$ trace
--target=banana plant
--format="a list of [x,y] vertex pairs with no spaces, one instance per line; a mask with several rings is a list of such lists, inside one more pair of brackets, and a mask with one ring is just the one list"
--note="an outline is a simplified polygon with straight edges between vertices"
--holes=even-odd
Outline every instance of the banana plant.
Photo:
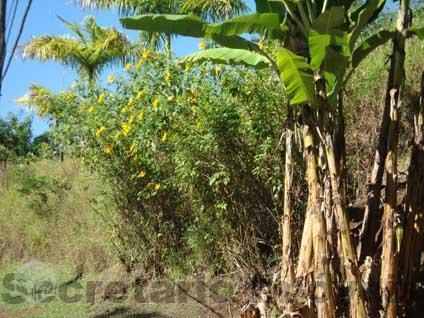
[[[261,68],[270,67],[278,74],[285,88],[285,93],[288,97],[292,106],[307,105],[308,113],[318,113],[320,121],[305,125],[305,144],[308,182],[311,207],[318,206],[320,194],[316,176],[317,164],[315,150],[319,142],[325,151],[330,176],[337,222],[340,230],[342,255],[345,265],[346,277],[350,284],[350,317],[367,317],[365,299],[362,290],[357,257],[350,238],[345,199],[339,188],[341,176],[337,168],[335,157],[333,134],[334,124],[331,114],[335,109],[337,98],[349,76],[365,57],[378,47],[393,38],[395,30],[383,30],[363,40],[361,37],[369,25],[376,20],[386,4],[386,0],[368,0],[355,9],[353,0],[256,0],[256,13],[243,15],[214,24],[209,23],[194,15],[144,15],[121,19],[124,28],[154,32],[169,32],[180,35],[206,39],[214,41],[222,47],[197,52],[186,57],[185,61],[200,62],[209,60],[218,63],[245,65]],[[319,317],[333,317],[335,311],[331,285],[322,285],[320,292],[326,299],[317,309]],[[270,54],[248,38],[244,34],[256,34],[269,41],[275,41],[278,48],[274,54]],[[312,214],[314,248],[321,246],[324,252],[326,246],[317,240],[317,234],[322,235],[323,231],[318,210]],[[328,267],[321,262],[327,261],[325,257],[318,260],[321,254],[316,250],[315,268],[320,271],[315,274],[328,275]],[[322,131],[321,140],[314,140],[314,130]],[[411,35],[423,36],[423,30],[417,29]],[[316,116],[308,116],[316,121]],[[300,254],[299,259],[305,259]],[[306,218],[304,232],[306,232]]]
[[[378,17],[386,2],[385,0],[369,0],[357,9],[351,9],[353,0],[342,0],[313,1],[308,0],[256,0],[256,13],[238,16],[219,23],[211,24],[192,14],[178,15],[145,14],[121,19],[121,23],[125,28],[153,32],[169,32],[179,35],[212,40],[222,47],[188,55],[185,60],[201,62],[207,60],[222,63],[240,64],[263,67],[263,60],[279,74],[293,105],[308,103],[316,106],[313,73],[319,71],[323,74],[328,86],[327,93],[330,101],[334,102],[338,92],[342,86],[349,66],[356,68],[364,58],[376,48],[391,39],[393,35],[392,31],[384,30],[359,43],[360,36],[363,30]],[[283,46],[271,57],[255,43],[242,35],[257,34],[265,39],[278,41]],[[300,41],[307,52],[295,51],[288,43],[294,36]],[[250,51],[240,57],[233,49]]]
[[[341,256],[344,261],[346,277],[350,284],[350,317],[367,317],[365,298],[361,289],[357,257],[350,238],[345,199],[339,188],[341,177],[336,164],[333,138],[334,124],[331,113],[335,111],[338,96],[352,73],[364,59],[379,46],[394,38],[396,30],[382,30],[367,38],[363,38],[369,25],[375,21],[385,6],[387,0],[371,0],[363,1],[361,6],[354,8],[352,0],[257,0],[255,13],[228,19],[220,23],[211,24],[194,15],[144,15],[122,19],[123,26],[130,29],[160,32],[170,32],[180,35],[206,39],[216,42],[221,47],[198,52],[186,57],[184,61],[201,62],[208,60],[218,63],[245,65],[259,68],[270,67],[280,76],[291,105],[308,105],[322,121],[312,124],[308,133],[318,128],[322,133],[321,140],[314,140],[313,134],[305,134],[305,144],[308,181],[312,186],[316,181],[316,159],[313,151],[319,144],[325,151],[330,176],[337,222],[341,233]],[[334,297],[327,286],[321,285],[327,306],[317,307],[318,316],[331,317]],[[272,55],[244,34],[256,34],[269,41],[275,41],[278,48]],[[316,233],[321,233],[319,216],[313,214],[312,222],[314,230],[307,230],[308,219],[305,219],[304,233],[315,233],[310,237],[314,242],[314,249],[323,245],[316,241]],[[408,35],[424,39],[424,28],[410,28]],[[319,196],[316,187],[310,187],[309,192],[317,201]],[[326,274],[325,266],[321,266],[321,274]],[[312,258],[299,255],[299,260]],[[315,262],[315,267],[318,261],[325,262],[325,257]],[[311,207],[317,204],[313,201]],[[305,268],[312,266],[308,263]]]

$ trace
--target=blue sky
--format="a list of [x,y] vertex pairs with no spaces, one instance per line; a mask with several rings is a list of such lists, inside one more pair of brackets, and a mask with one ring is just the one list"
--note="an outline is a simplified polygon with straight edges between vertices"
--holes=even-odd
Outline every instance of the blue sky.
[[[0,116],[3,117],[11,112],[23,117],[31,114],[20,105],[15,104],[14,100],[25,95],[31,83],[36,83],[57,91],[66,90],[76,78],[76,74],[72,71],[61,66],[60,64],[52,62],[41,63],[36,61],[27,60],[23,61],[17,53],[3,84],[2,95],[0,102]],[[104,26],[113,26],[129,35],[131,39],[136,37],[136,31],[123,30],[119,24],[117,12],[111,11],[92,11],[84,10],[73,4],[72,5],[70,0],[34,0],[20,43],[23,44],[27,42],[34,36],[48,34],[65,34],[69,32],[57,17],[60,16],[70,21],[79,22],[88,14],[95,16],[98,23]],[[198,40],[189,38],[179,38],[174,41],[174,51],[179,56],[183,56],[197,50]],[[34,117],[33,130],[35,135],[39,134],[47,129],[47,123],[38,118]],[[18,22],[23,11],[26,1],[20,1],[19,16]],[[12,33],[9,50],[16,35]],[[105,76],[114,70],[106,70],[103,76]],[[12,30],[16,32],[18,28],[17,22]],[[253,5],[253,0],[248,0],[248,4]],[[12,1],[8,1],[10,6]]]

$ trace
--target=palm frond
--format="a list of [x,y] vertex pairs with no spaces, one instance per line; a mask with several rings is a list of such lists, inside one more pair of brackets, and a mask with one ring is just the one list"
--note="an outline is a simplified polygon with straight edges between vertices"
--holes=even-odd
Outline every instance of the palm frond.
[[178,8],[179,0],[73,0],[84,8],[95,9],[109,9],[116,8],[122,15],[150,13],[175,13]]
[[105,66],[125,63],[135,55],[132,44],[125,35],[119,32],[114,28],[105,28],[98,26],[93,17],[88,17],[84,20],[82,28],[77,24],[61,19],[78,37],[50,36],[51,35],[36,37],[24,46],[22,54],[24,58],[36,59],[42,61],[56,61],[77,71],[80,76],[87,78],[91,81],[95,80]]
[[74,65],[80,57],[80,43],[76,39],[63,36],[53,36],[47,35],[34,38],[31,42],[23,46],[22,53],[23,58],[29,58],[38,60],[42,62],[52,60],[70,66]]
[[247,12],[249,8],[243,0],[181,0],[181,12],[186,13],[193,12],[207,20],[216,21],[227,19]]

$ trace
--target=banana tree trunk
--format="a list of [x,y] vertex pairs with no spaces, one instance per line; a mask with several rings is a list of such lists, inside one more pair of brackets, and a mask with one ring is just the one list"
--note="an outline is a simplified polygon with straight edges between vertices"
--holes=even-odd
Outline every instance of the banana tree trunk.
[[306,277],[310,271],[312,266],[313,254],[312,236],[313,237],[312,227],[311,208],[312,208],[311,203],[310,192],[308,196],[307,210],[306,211],[304,225],[303,229],[301,242],[299,250],[299,255],[296,272],[296,279],[301,279]]
[[[309,301],[313,296],[311,292],[313,283],[310,276],[312,271],[313,253],[313,226],[312,207],[311,192],[309,189],[308,194],[308,198],[301,242],[299,249],[299,256],[296,271],[296,285],[300,284],[301,288],[301,297],[306,297],[309,299],[302,299],[305,304],[304,311],[302,314],[305,317],[311,318],[316,316],[312,303]],[[296,295],[299,290],[295,290]]]
[[360,246],[358,247],[360,264],[362,264],[367,256],[374,257],[378,249],[379,240],[377,236],[379,231],[382,215],[379,208],[381,196],[381,191],[388,150],[388,139],[391,122],[391,114],[390,114],[392,98],[390,92],[394,89],[399,92],[403,81],[404,73],[403,64],[404,66],[405,53],[406,31],[408,27],[408,13],[410,0],[401,0],[398,14],[397,25],[397,32],[393,41],[393,48],[387,86],[383,116],[379,137],[379,139],[369,186],[368,187],[368,200],[360,236]]
[[411,307],[412,296],[416,288],[416,279],[420,264],[421,253],[423,248],[424,238],[424,168],[424,129],[424,72],[422,75],[420,100],[414,118],[413,129],[414,127],[414,136],[412,148],[412,152],[408,172],[408,180],[406,201],[405,208],[405,219],[406,219],[399,259],[399,280],[400,284],[399,293],[399,299],[403,307],[401,311],[405,316],[408,315],[407,309]]
[[[368,197],[362,224],[359,241],[358,250],[359,260],[360,264],[363,264],[367,256],[374,258],[378,249],[378,242],[381,241],[377,238],[380,226],[382,214],[380,210],[381,189],[383,180],[384,170],[387,153],[387,137],[389,129],[390,115],[390,99],[386,99],[380,131],[378,143],[370,179],[368,186]],[[388,82],[392,82],[390,78]]]
[[387,180],[383,218],[383,234],[381,262],[380,291],[382,299],[382,306],[387,318],[394,318],[397,316],[396,291],[397,269],[397,256],[396,239],[395,234],[397,208],[397,165],[398,125],[399,125],[397,105],[398,105],[397,98],[398,93],[392,90],[391,124],[389,131],[388,153],[386,160],[386,168]]
[[[329,266],[332,285],[336,287],[340,286],[341,282],[345,279],[343,267],[342,269],[339,256],[341,254],[339,251],[340,242],[335,219],[332,196],[330,177],[328,171],[325,158],[325,156],[320,164],[320,168],[322,171],[322,183],[324,187],[323,196],[323,202],[326,220],[327,236],[327,244],[329,259]],[[334,294],[335,302],[335,307],[337,308],[336,317],[342,317],[346,310],[343,300],[339,296],[339,289],[335,288]]]
[[409,0],[401,0],[397,23],[397,33],[395,37],[392,60],[393,86],[388,88],[387,94],[389,94],[391,100],[390,113],[390,121],[388,139],[388,151],[386,161],[386,176],[387,182],[383,218],[383,240],[381,261],[380,290],[383,309],[387,318],[393,318],[397,317],[397,298],[396,292],[397,286],[398,252],[396,234],[396,228],[400,227],[400,217],[397,211],[397,174],[399,123],[399,111],[402,95],[402,91],[404,79],[404,66],[405,54],[406,32],[408,25]]
[[287,295],[289,288],[294,282],[294,272],[292,250],[292,217],[293,201],[292,197],[293,175],[293,146],[294,124],[290,107],[288,107],[288,114],[285,131],[285,141],[286,145],[285,152],[285,164],[284,187],[284,203],[283,214],[281,222],[282,253],[281,274],[281,278],[283,294],[282,297],[283,302],[288,299]]
[[346,210],[346,203],[345,192],[342,188],[344,183],[341,179],[340,171],[336,161],[336,155],[333,138],[334,139],[335,118],[329,113],[327,101],[325,99],[326,94],[325,81],[318,73],[315,77],[318,94],[317,94],[319,103],[317,108],[320,110],[319,121],[319,127],[322,131],[323,145],[325,150],[330,178],[332,196],[336,221],[340,235],[342,255],[341,256],[343,262],[349,290],[350,317],[355,318],[363,318],[367,317],[365,297],[361,279],[356,252],[351,240],[349,222]]
[[[310,215],[312,223],[313,243],[314,274],[315,286],[315,303],[317,310],[317,316],[322,318],[335,317],[336,310],[332,282],[329,267],[329,257],[327,249],[327,231],[324,212],[324,207],[322,199],[323,195],[321,185],[319,181],[316,147],[314,135],[314,127],[310,118],[310,114],[305,114],[305,122],[311,124],[306,124],[304,128],[304,142],[306,165],[306,174],[310,199]],[[310,112],[307,109],[305,113]]]
[[349,286],[350,309],[351,317],[362,318],[367,317],[363,290],[356,253],[351,240],[349,222],[346,212],[345,204],[345,200],[342,196],[343,192],[340,188],[340,178],[338,174],[337,166],[335,158],[333,142],[331,134],[325,132],[326,151],[332,190],[332,195],[334,203],[337,224],[341,235],[342,260],[344,264],[347,279]]

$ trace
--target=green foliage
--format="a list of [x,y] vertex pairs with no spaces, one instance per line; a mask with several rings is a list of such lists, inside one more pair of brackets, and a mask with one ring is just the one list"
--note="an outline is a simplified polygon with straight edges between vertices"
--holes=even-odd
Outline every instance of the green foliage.
[[278,15],[273,13],[265,13],[261,14],[257,14],[245,15],[229,19],[221,23],[217,24],[208,25],[205,32],[209,34],[218,34],[227,36],[238,35],[249,33],[253,33],[264,34],[268,31],[280,30],[280,19]]
[[286,93],[290,98],[290,105],[297,105],[307,103],[316,104],[316,99],[314,91],[314,81],[311,69],[305,58],[301,57],[286,49],[282,48],[277,52],[277,64],[281,74],[281,79],[285,86]]
[[30,152],[32,134],[31,130],[32,120],[31,118],[26,118],[20,121],[17,116],[11,114],[5,119],[0,118],[0,161],[7,161],[14,157],[21,157],[26,155]]
[[78,0],[82,7],[93,8],[109,9],[114,7],[119,9],[120,13],[125,15],[129,14],[164,13],[170,14],[181,13],[193,13],[201,15],[203,18],[213,20],[218,20],[231,17],[247,11],[249,9],[243,0],[225,0],[221,1],[209,0],[163,0],[159,1],[151,0],[144,1],[136,0]]
[[[93,272],[100,271],[116,261],[116,256],[112,253],[113,249],[110,240],[116,213],[113,203],[102,194],[108,189],[95,176],[86,174],[80,164],[72,159],[63,161],[43,160],[16,165],[10,165],[5,175],[2,175],[0,189],[0,199],[2,203],[0,210],[0,219],[3,229],[0,235],[0,245],[4,248],[0,257],[0,265],[18,262],[27,259],[37,259],[44,262],[66,265],[74,269],[79,268],[85,272]],[[99,215],[97,211],[102,211],[103,215]]]
[[367,39],[363,42],[361,44],[353,53],[352,60],[352,67],[355,68],[359,65],[362,60],[364,59],[373,51],[378,47],[386,43],[392,38],[393,40],[394,32],[383,30],[373,35]]
[[28,202],[28,207],[34,211],[39,217],[52,217],[54,212],[53,207],[49,205],[49,195],[51,194],[61,200],[66,193],[66,191],[70,191],[70,186],[67,181],[51,176],[38,176],[34,174],[28,174],[28,169],[23,169],[21,170],[17,170],[20,183],[16,188],[17,192],[27,198]]
[[[250,264],[252,271],[261,254],[255,238],[259,237],[273,245],[278,241],[276,215],[278,209],[273,197],[280,194],[272,186],[281,182],[280,155],[276,150],[284,116],[281,105],[285,102],[272,83],[266,85],[269,72],[257,73],[243,67],[230,68],[206,64],[200,67],[168,63],[160,56],[145,51],[145,58],[126,68],[128,78],[110,77],[110,89],[97,88],[87,95],[83,86],[64,93],[54,95],[63,112],[49,114],[56,122],[54,135],[63,135],[66,151],[81,157],[89,168],[99,173],[114,191],[110,193],[120,212],[113,239],[119,258],[130,268],[138,266],[161,273],[165,271],[193,271],[203,266],[215,269],[231,268],[243,258],[243,268]],[[34,95],[33,104],[43,100]],[[270,265],[263,259],[263,266]]]
[[126,28],[129,29],[141,30],[149,32],[158,32],[162,33],[171,31],[172,29],[174,34],[197,37],[202,37],[206,34],[203,29],[204,25],[200,18],[194,15],[185,15],[145,14],[145,15],[123,18],[120,20],[122,25]]
[[386,3],[386,0],[368,0],[360,7],[354,11],[350,15],[350,19],[353,23],[353,27],[350,36],[350,45],[351,49],[353,49],[357,40],[364,28],[371,24],[378,16],[383,9]]
[[[385,4],[385,0],[368,0],[359,8],[351,10],[352,1],[335,1],[312,3],[301,1],[284,1],[256,1],[257,14],[239,16],[214,25],[208,24],[195,16],[179,15],[144,15],[120,20],[124,27],[152,32],[168,32],[173,34],[211,39],[230,50],[203,52],[194,55],[200,61],[211,59],[221,63],[240,64],[240,50],[252,51],[265,56],[274,70],[279,66],[279,72],[285,87],[290,87],[288,94],[293,99],[290,104],[295,105],[309,102],[315,105],[316,93],[309,74],[310,70],[320,71],[327,84],[327,96],[330,103],[334,105],[338,93],[344,84],[346,72],[352,61],[352,51],[357,46],[357,41],[366,28],[377,19]],[[239,35],[248,33],[255,33],[269,39],[275,39],[285,46],[275,58]],[[359,45],[359,49],[355,53],[355,67],[370,52],[387,41],[391,32],[381,34],[382,38],[371,38]],[[262,63],[247,63],[244,58],[242,63],[262,67]],[[300,52],[300,47],[307,47],[307,52]],[[298,48],[293,47],[293,43],[297,43]],[[237,52],[231,52],[230,49],[237,49]],[[286,54],[290,49],[292,54]],[[289,66],[288,70],[282,69]],[[253,58],[249,54],[249,60]],[[283,12],[286,16],[282,17]]]
[[327,49],[329,47],[337,47],[343,50],[347,45],[347,34],[339,29],[345,22],[345,16],[344,18],[345,11],[343,7],[333,7],[320,15],[312,22],[311,29],[310,28],[308,42],[309,40],[309,50],[311,58],[311,67],[315,70],[319,70],[325,58]]
[[253,66],[258,69],[265,68],[270,64],[269,60],[263,56],[259,54],[240,49],[216,48],[202,51],[195,53],[186,57],[183,61],[192,62],[197,62],[202,63],[206,61],[211,61],[217,64]]
[[77,71],[81,77],[90,81],[94,81],[105,67],[125,64],[135,53],[132,49],[132,45],[125,35],[119,32],[114,28],[103,28],[97,25],[93,17],[89,16],[84,20],[82,28],[77,24],[61,19],[68,28],[73,31],[76,37],[62,36],[53,36],[49,35],[36,37],[23,47],[23,57],[45,61],[56,61]]

